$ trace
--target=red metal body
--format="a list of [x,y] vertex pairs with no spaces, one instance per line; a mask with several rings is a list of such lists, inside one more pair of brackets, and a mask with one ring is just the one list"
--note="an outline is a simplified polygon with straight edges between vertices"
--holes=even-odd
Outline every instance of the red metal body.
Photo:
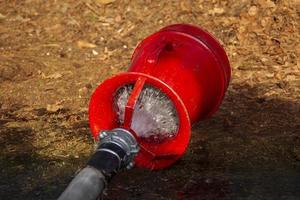
[[[135,50],[132,58],[132,62],[128,72],[113,77],[104,81],[96,90],[92,96],[90,103],[89,117],[91,129],[96,140],[100,131],[114,128],[122,126],[134,133],[131,129],[131,120],[135,104],[142,89],[145,84],[149,84],[159,89],[167,95],[173,102],[178,114],[179,120],[179,129],[177,134],[174,138],[158,143],[150,143],[137,138],[142,149],[137,156],[135,161],[138,166],[144,167],[152,169],[157,169],[169,166],[182,156],[189,143],[190,135],[190,128],[193,123],[210,116],[217,110],[221,103],[228,85],[230,78],[230,68],[228,59],[224,50],[218,42],[208,33],[197,27],[183,24],[178,24],[166,27],[143,40]],[[126,106],[124,124],[118,124],[113,106],[113,96],[118,89],[127,84],[133,84],[134,88]]]

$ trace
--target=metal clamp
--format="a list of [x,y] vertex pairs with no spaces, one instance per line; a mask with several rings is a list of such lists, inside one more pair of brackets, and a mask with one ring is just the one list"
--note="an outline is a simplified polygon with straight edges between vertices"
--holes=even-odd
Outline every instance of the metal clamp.
[[[134,157],[136,156],[140,149],[138,144],[135,138],[128,130],[120,128],[115,128],[117,129],[101,131],[99,135],[99,139],[100,141],[97,149],[102,151],[108,148],[109,151],[114,151],[114,153],[118,155],[120,166],[119,168],[124,168],[131,169],[134,165]],[[113,146],[115,147],[113,148],[109,148]]]

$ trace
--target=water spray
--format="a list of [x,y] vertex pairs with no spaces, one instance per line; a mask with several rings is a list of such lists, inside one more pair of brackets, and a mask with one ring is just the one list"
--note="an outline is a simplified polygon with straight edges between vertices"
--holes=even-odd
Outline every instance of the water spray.
[[231,76],[229,62],[224,50],[214,37],[205,31],[197,27],[184,24],[177,24],[166,27],[144,39],[134,51],[128,72],[120,74],[106,80],[100,84],[91,97],[89,109],[89,117],[90,127],[95,139],[98,144],[94,154],[92,155],[85,168],[76,176],[59,198],[59,200],[95,200],[100,196],[110,180],[119,170],[129,169],[135,166],[155,170],[168,167],[178,160],[184,153],[189,143],[192,124],[209,117],[218,109],[224,97]]

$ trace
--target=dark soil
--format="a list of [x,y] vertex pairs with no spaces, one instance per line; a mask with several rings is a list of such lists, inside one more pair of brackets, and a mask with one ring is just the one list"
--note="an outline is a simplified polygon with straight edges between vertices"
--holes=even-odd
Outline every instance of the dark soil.
[[191,145],[185,155],[172,167],[158,171],[139,169],[123,172],[114,178],[105,195],[105,199],[176,199],[180,200],[199,199],[207,200],[220,199],[300,199],[300,29],[299,2],[295,0],[277,0],[207,1],[203,0],[191,1],[158,1],[82,0],[51,1],[31,0],[0,0],[0,7],[0,181],[0,199],[56,199],[79,169],[84,165],[94,147],[88,124],[87,109],[90,95],[100,82],[113,75],[125,71],[130,62],[130,57],[137,43],[143,38],[165,26],[174,23],[188,23],[200,26],[214,34],[224,46],[230,59],[233,72],[232,80],[225,99],[220,109],[212,118],[194,125]]

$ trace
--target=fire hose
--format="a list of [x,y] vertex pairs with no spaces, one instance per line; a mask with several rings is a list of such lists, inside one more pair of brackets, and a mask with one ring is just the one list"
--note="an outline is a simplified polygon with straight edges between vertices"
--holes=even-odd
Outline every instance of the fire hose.
[[119,128],[120,129],[114,129],[110,131],[102,131],[99,136],[101,141],[93,154],[88,162],[86,167],[79,172],[59,198],[59,200],[95,200],[102,193],[109,181],[113,176],[117,172],[121,169],[124,168],[130,169],[133,165],[133,159],[139,149],[138,145],[134,137],[127,130]]

